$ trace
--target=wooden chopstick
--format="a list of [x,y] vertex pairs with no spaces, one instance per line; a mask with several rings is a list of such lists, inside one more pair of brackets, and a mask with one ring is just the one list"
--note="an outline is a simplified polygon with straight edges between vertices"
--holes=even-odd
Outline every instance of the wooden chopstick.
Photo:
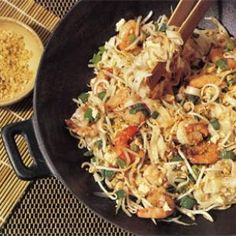
[[179,2],[167,23],[169,25],[173,25],[178,27],[182,27],[181,26],[185,20],[186,20],[190,13],[196,3],[197,0],[180,0]]
[[[168,22],[168,25],[174,25],[180,27],[179,31],[182,37],[184,42],[190,37],[194,29],[195,29],[199,22],[205,14],[207,10],[212,2],[212,0],[197,0],[199,1],[193,0],[180,0],[178,4]],[[159,90],[157,86],[160,81],[165,70],[166,63],[162,62],[163,63],[158,63],[152,72],[152,76],[149,78],[147,82],[149,87],[151,91],[151,96],[152,98],[156,98],[161,96],[161,94],[156,94]]]
[[179,32],[181,35],[184,42],[190,37],[193,31],[197,26],[200,21],[204,16],[206,12],[210,6],[212,2],[212,0],[199,0],[191,12],[183,23],[179,30]]

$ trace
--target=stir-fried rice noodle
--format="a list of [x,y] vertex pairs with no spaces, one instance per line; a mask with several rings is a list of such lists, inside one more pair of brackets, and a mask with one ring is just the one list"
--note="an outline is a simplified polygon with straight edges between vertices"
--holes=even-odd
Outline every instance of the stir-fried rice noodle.
[[[209,211],[213,209],[225,210],[236,202],[236,77],[236,40],[228,34],[226,29],[213,17],[207,18],[212,24],[212,28],[206,29],[196,29],[192,35],[184,45],[177,27],[167,25],[167,16],[160,16],[156,21],[151,19],[152,11],[147,16],[129,20],[121,19],[116,25],[116,34],[107,41],[93,57],[90,61],[89,67],[94,68],[95,77],[91,79],[89,86],[91,90],[82,94],[74,101],[78,107],[70,119],[65,121],[72,135],[79,140],[78,148],[86,148],[90,151],[86,152],[87,160],[82,166],[92,174],[101,191],[94,193],[98,196],[110,198],[116,203],[116,211],[122,210],[129,216],[135,215],[139,217],[152,219],[155,224],[157,220],[189,225],[180,219],[181,215],[185,215],[194,221],[197,215],[202,215],[205,219],[214,222]],[[160,83],[161,99],[150,99],[150,91],[147,82],[158,62],[166,62],[166,70]],[[176,211],[180,212],[180,216],[172,215]]]

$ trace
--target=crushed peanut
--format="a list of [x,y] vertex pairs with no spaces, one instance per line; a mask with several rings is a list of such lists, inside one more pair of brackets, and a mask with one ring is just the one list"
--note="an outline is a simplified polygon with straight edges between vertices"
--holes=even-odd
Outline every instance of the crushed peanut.
[[32,52],[26,49],[25,46],[24,37],[15,33],[10,31],[0,30],[0,101],[4,101],[13,98],[25,90],[29,82],[33,76],[33,72],[29,68],[29,61],[32,56]]

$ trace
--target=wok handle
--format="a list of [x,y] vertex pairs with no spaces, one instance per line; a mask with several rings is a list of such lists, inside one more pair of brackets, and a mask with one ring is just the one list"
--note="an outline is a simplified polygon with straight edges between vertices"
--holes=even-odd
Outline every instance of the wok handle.
[[[25,180],[31,180],[50,176],[52,175],[42,155],[37,143],[33,127],[32,120],[26,120],[26,121],[15,123],[5,126],[2,130],[3,143],[4,143],[7,152],[14,170],[19,178]],[[33,162],[31,166],[27,167],[23,162],[16,144],[15,137],[16,134],[22,135],[26,142]]]

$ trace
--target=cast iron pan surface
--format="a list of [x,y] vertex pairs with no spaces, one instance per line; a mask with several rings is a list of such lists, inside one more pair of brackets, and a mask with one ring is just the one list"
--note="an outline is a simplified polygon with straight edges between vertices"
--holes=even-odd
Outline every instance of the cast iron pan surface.
[[[65,128],[64,119],[69,118],[76,108],[76,105],[72,102],[72,98],[76,97],[82,92],[87,90],[86,84],[92,76],[92,70],[87,65],[89,60],[97,49],[101,45],[114,34],[115,24],[119,19],[123,18],[127,19],[141,15],[146,16],[150,10],[154,10],[154,19],[164,13],[169,15],[171,6],[175,7],[176,1],[81,1],[73,8],[69,14],[65,17],[57,28],[46,49],[40,67],[34,97],[34,128],[39,147],[49,166],[54,175],[60,179],[75,195],[89,207],[101,216],[131,232],[141,235],[184,235],[188,234],[199,235],[217,235],[236,234],[236,225],[234,221],[236,214],[236,207],[223,211],[213,211],[212,213],[215,223],[211,223],[201,217],[197,217],[197,224],[189,227],[177,225],[178,224],[159,222],[156,226],[149,220],[140,219],[134,216],[130,218],[121,212],[116,215],[114,204],[111,200],[100,198],[94,195],[99,189],[92,177],[83,169],[81,169],[81,165],[86,159],[82,154],[84,151],[77,149],[77,140],[71,137]],[[235,25],[236,1],[223,1],[215,3],[208,13],[208,15],[213,15],[220,19],[227,27],[231,33],[235,35]],[[61,199],[63,202],[67,199]]]

